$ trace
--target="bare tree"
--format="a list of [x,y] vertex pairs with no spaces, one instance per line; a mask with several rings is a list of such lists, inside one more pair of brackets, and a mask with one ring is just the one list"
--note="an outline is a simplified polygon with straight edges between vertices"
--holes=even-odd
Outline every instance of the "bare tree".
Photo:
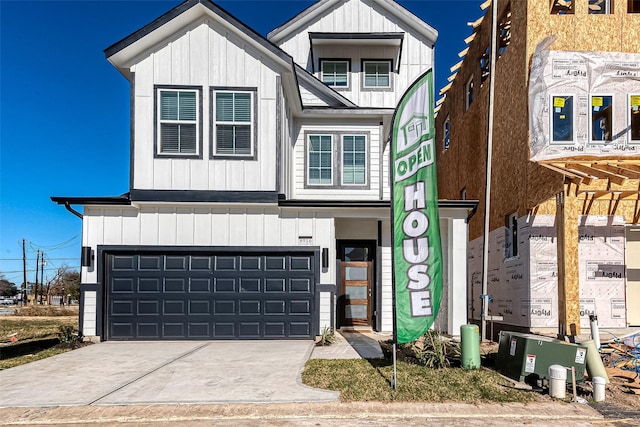
[[63,304],[67,295],[70,295],[72,299],[78,299],[79,295],[80,273],[70,269],[67,265],[63,265],[58,268],[52,279],[47,282],[46,289],[47,299],[50,303],[50,296],[61,296]]

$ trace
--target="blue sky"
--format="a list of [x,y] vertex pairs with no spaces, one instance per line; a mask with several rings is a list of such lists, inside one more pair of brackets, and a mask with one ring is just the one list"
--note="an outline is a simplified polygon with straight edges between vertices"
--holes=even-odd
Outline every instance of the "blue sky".
[[[22,239],[26,239],[28,280],[34,281],[36,250],[43,249],[46,255],[45,278],[61,265],[79,268],[81,220],[50,200],[50,196],[115,196],[129,191],[129,83],[105,58],[103,50],[132,33],[179,4],[179,0],[44,1],[0,0],[0,273],[17,284],[22,283]],[[402,5],[439,31],[435,60],[436,92],[446,84],[450,66],[459,61],[457,53],[466,47],[463,40],[472,32],[468,24],[484,14],[480,9],[481,0],[398,0]],[[263,36],[315,2],[306,0],[270,1],[231,0],[215,2]]]

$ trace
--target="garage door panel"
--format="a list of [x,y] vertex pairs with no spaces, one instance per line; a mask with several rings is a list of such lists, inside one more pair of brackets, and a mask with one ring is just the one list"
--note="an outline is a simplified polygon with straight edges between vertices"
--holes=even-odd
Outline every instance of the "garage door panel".
[[215,285],[214,286],[214,292],[217,293],[225,293],[223,292],[236,293],[236,279],[230,278],[215,278],[214,281]]
[[284,293],[286,290],[286,280],[282,278],[278,279],[274,278],[266,278],[265,281],[265,293]]
[[189,303],[189,315],[211,315],[211,305],[210,301],[206,300],[202,301],[198,301],[190,300]]
[[172,339],[184,339],[185,335],[185,327],[184,323],[180,323],[176,322],[172,323],[166,321],[163,325],[163,332],[162,337]]
[[236,301],[232,300],[225,301],[223,300],[214,300],[214,315],[235,315],[236,313],[235,309],[236,305]]
[[186,305],[184,301],[168,300],[164,300],[163,309],[163,315],[186,315]]
[[165,278],[163,289],[165,293],[179,293],[183,294],[186,289],[186,278]]
[[188,335],[192,338],[196,338],[207,339],[211,337],[210,326],[209,322],[189,322],[188,325],[189,331]]
[[240,271],[261,271],[261,258],[256,256],[257,257],[247,256],[240,257]]
[[138,290],[137,288],[138,293],[156,293],[160,292],[161,288],[161,280],[158,278],[139,278],[138,281]]
[[313,335],[314,301],[314,259],[312,255],[284,254],[172,254],[108,254],[107,339],[260,339],[309,338]]
[[188,261],[187,256],[165,256],[165,270],[169,271],[170,270],[187,271]]
[[214,322],[214,338],[218,338],[222,339],[229,338],[235,338],[235,324],[232,322]]
[[134,293],[134,278],[117,278],[119,279],[114,279],[112,289],[113,293]]
[[126,316],[133,316],[135,313],[133,308],[134,306],[134,302],[130,300],[113,300],[111,304],[111,313],[115,316],[123,315]]
[[139,256],[139,267],[138,265],[139,270],[150,271],[161,271],[162,258],[159,256]]
[[[142,322],[137,324],[137,338],[156,339],[161,338],[159,331],[160,331],[160,323],[144,323]],[[130,330],[134,330],[131,327]],[[132,335],[131,338],[135,338]]]
[[160,309],[160,302],[156,300],[139,300],[137,303],[137,314],[141,316],[147,315],[148,316],[157,316],[161,314]]
[[133,271],[137,269],[135,264],[136,258],[133,256],[121,256],[117,255],[113,257],[112,264],[112,269],[115,271]]
[[237,271],[237,266],[236,257],[224,256],[215,256],[215,271]]
[[279,256],[275,257],[273,256],[266,256],[266,263],[265,267],[266,271],[286,271],[286,256]]
[[208,278],[200,279],[192,278],[189,283],[189,293],[210,293],[212,289],[212,280]]
[[205,257],[191,256],[191,271],[198,271],[202,270],[207,271],[211,271],[213,265],[211,257]]
[[291,259],[291,270],[294,271],[311,271],[311,261],[310,257],[298,257],[292,256]]

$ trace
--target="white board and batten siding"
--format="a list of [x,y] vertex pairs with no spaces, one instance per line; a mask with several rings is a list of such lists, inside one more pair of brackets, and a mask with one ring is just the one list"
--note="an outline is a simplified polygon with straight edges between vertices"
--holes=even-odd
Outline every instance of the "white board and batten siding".
[[[295,143],[293,150],[293,192],[290,196],[295,199],[350,200],[380,200],[381,170],[381,134],[382,130],[378,123],[371,122],[365,123],[350,123],[345,120],[342,124],[335,121],[307,120],[299,124],[294,135]],[[367,137],[367,151],[368,165],[366,190],[360,186],[351,186],[340,183],[342,178],[339,173],[342,154],[342,143],[341,136],[346,135],[363,135]],[[308,143],[305,139],[310,135],[333,135],[333,154],[332,158],[333,184],[324,186],[317,185],[311,186],[307,185]]]
[[[134,188],[141,189],[176,190],[225,190],[274,191],[276,180],[276,107],[278,67],[268,58],[210,19],[201,19],[186,28],[164,44],[157,47],[139,60],[131,69],[135,73],[134,92]],[[154,156],[154,85],[185,86],[197,86],[202,88],[201,110],[202,114],[202,159],[158,158]],[[211,87],[257,88],[257,99],[254,123],[256,136],[256,160],[210,160],[213,121],[210,115],[215,101],[210,95]]]
[[[350,0],[339,4],[331,13],[325,14],[298,31],[277,43],[282,49],[293,57],[294,61],[320,77],[318,66],[318,47],[314,53],[314,69],[307,65],[311,48],[309,32],[366,33],[404,33],[400,55],[399,73],[393,76],[393,91],[387,92],[362,91],[360,81],[352,81],[350,89],[339,92],[361,107],[377,107],[394,108],[407,87],[429,68],[433,67],[433,49],[430,43],[415,31],[373,2],[357,0]],[[394,69],[398,69],[396,49],[386,46],[350,45],[344,53],[344,58],[351,58],[352,71],[360,69],[360,59],[374,59],[378,58],[393,59]],[[326,58],[336,59],[342,57],[341,49],[327,47]]]

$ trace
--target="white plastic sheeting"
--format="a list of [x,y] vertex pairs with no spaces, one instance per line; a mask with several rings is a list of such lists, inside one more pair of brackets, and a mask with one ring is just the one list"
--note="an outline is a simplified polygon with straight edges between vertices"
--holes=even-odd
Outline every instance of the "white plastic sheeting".
[[[536,215],[518,218],[518,256],[505,259],[505,244],[506,228],[502,227],[492,231],[489,236],[488,293],[491,298],[488,315],[502,315],[506,324],[528,327],[558,327],[558,282],[556,229],[554,215]],[[625,285],[624,274],[625,225],[623,216],[590,216],[579,216],[579,234],[578,249],[581,327],[589,328],[589,314],[597,314],[600,327],[626,327]],[[481,313],[482,273],[482,255],[483,238],[479,237],[470,243],[468,256],[469,318],[479,320]]]
[[601,216],[591,215],[579,217],[579,241],[578,245],[579,261],[580,301],[581,327],[589,327],[589,314],[596,314],[598,318],[598,324],[602,327],[626,327],[625,282],[625,266],[624,262],[625,246],[625,222],[623,216]]
[[609,156],[637,156],[640,152],[640,54],[612,52],[581,52],[548,50],[554,39],[547,38],[538,45],[532,60],[529,87],[530,158],[534,161],[548,160],[578,155]]

